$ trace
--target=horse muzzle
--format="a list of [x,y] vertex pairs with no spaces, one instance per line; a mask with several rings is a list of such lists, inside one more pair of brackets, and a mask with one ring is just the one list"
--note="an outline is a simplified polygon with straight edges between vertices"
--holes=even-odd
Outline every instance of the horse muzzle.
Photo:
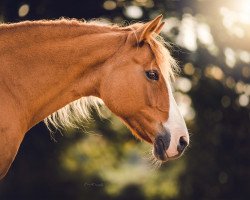
[[153,153],[156,158],[157,159],[164,162],[169,160],[177,158],[181,156],[185,149],[188,145],[188,143],[185,138],[186,137],[180,137],[177,143],[177,145],[174,145],[175,151],[177,152],[176,155],[169,156],[168,153],[167,153],[170,146],[171,140],[171,135],[169,131],[170,130],[164,129],[163,131],[156,136],[153,145]]

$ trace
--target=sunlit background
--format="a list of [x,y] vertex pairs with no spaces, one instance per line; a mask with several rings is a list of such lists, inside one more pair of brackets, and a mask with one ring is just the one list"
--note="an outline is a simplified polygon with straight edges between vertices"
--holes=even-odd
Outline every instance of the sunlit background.
[[51,138],[43,122],[34,127],[26,137],[18,155],[8,175],[0,185],[0,199],[105,199],[120,200],[135,199],[162,200],[169,199],[173,200],[182,199],[250,199],[250,105],[249,101],[250,93],[250,0],[100,0],[73,0],[69,1],[57,0],[0,0],[0,19],[2,23],[41,19],[55,19],[63,17],[83,19],[102,18],[104,23],[117,23],[123,25],[138,21],[147,21],[160,14],[164,14],[165,27],[161,33],[172,46],[172,54],[178,61],[181,68],[180,74],[174,84],[175,96],[181,111],[184,116],[191,134],[191,146],[181,159],[164,164],[160,169],[149,161],[150,146],[135,139],[120,121],[112,114],[103,108],[107,119],[99,119],[93,111],[93,121],[81,123],[85,130],[69,130],[65,133],[55,133],[56,143]]

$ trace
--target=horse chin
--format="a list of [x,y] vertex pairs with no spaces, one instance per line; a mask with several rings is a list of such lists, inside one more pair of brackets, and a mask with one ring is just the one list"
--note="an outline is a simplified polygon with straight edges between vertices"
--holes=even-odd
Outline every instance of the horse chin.
[[136,131],[132,131],[134,134],[135,135],[140,139],[149,143],[149,144],[153,144],[152,140],[151,139],[148,135],[148,134],[141,132]]

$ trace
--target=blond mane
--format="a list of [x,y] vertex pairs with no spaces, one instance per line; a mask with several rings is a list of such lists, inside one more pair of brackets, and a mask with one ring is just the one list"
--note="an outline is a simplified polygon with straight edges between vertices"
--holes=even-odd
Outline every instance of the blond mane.
[[[93,96],[88,97],[83,97],[75,101],[70,103],[52,114],[43,120],[51,132],[53,132],[53,128],[57,129],[70,128],[79,128],[79,125],[84,121],[88,120],[92,118],[91,110],[96,110],[99,115],[102,116],[100,106],[104,104],[101,99]],[[170,54],[169,50],[166,48],[170,46],[160,35],[154,34],[151,39],[147,41],[150,46],[155,57],[157,63],[167,83],[172,81],[170,80],[174,80],[175,75],[178,70],[177,64],[174,58]],[[120,27],[116,25],[102,25],[104,24],[99,25],[100,21],[80,22],[72,19],[72,23],[77,26],[83,23],[97,26],[99,28],[113,29],[128,30],[135,32],[135,27],[140,27],[143,23],[136,24],[125,27]],[[60,21],[64,24],[69,25],[71,20],[62,19],[64,20],[56,20],[55,24],[61,23]],[[49,22],[41,21],[40,24],[46,24]]]

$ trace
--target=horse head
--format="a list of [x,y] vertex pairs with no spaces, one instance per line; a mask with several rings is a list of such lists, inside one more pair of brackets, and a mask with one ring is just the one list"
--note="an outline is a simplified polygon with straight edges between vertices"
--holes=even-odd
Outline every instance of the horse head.
[[183,152],[189,143],[189,135],[183,118],[179,111],[171,90],[171,77],[173,73],[173,69],[174,61],[169,52],[156,38],[160,32],[164,24],[161,20],[163,16],[159,16],[146,24],[131,25],[131,30],[128,34],[124,45],[120,47],[118,52],[106,63],[106,70],[100,85],[100,97],[111,111],[121,118],[137,138],[141,139],[153,144],[153,155],[160,161],[165,161],[179,157]]

